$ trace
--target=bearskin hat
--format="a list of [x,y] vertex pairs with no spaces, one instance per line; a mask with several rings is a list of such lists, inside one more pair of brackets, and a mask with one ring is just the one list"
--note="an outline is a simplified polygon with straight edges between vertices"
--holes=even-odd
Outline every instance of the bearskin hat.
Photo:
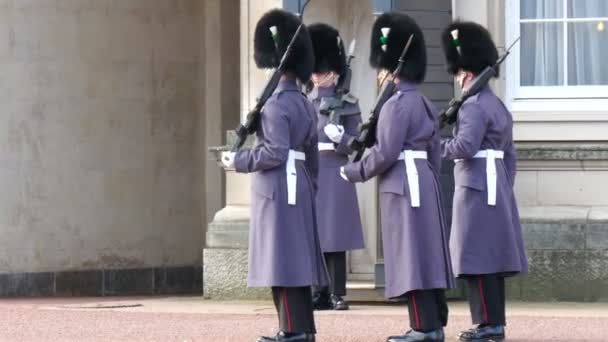
[[397,67],[398,61],[409,38],[413,33],[414,37],[408,51],[405,56],[405,63],[399,77],[406,80],[418,83],[423,82],[426,72],[426,68],[427,60],[425,43],[422,31],[418,25],[412,18],[405,14],[397,12],[389,12],[383,14],[378,17],[373,25],[371,36],[371,48],[369,60],[370,65],[375,68],[385,69],[392,71]]
[[447,63],[448,72],[455,75],[459,69],[469,71],[476,75],[480,73],[488,66],[493,66],[499,57],[497,49],[488,30],[476,23],[472,22],[463,22],[455,21],[443,30],[441,37],[442,44]]
[[338,31],[332,26],[322,23],[318,23],[307,26],[312,43],[315,57],[314,73],[323,73],[332,71],[342,76],[346,73],[346,59],[344,45],[343,41]]
[[[279,66],[281,58],[302,21],[294,14],[278,9],[273,9],[264,14],[257,23],[254,34],[254,59],[258,68],[275,68]],[[302,83],[306,83],[310,78],[314,64],[314,58],[311,40],[307,29],[303,26],[292,48],[293,49],[285,64],[285,70],[293,73]],[[278,48],[275,47],[275,41]]]

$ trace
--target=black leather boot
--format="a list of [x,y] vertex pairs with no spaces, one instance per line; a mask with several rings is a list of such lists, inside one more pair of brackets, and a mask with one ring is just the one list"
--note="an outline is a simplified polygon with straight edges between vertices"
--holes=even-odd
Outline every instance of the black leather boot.
[[290,334],[292,333],[279,332],[276,337],[267,337],[263,336],[258,338],[256,342],[315,342],[315,334],[301,333],[296,333]]
[[420,341],[439,342],[444,342],[445,338],[443,329],[438,329],[433,331],[427,332],[422,332],[414,330],[411,330],[402,336],[392,336],[387,339],[387,342],[416,342]]
[[459,341],[484,342],[494,342],[503,341],[505,338],[505,327],[501,325],[487,325],[485,326],[481,326],[461,332],[459,336]]
[[320,292],[315,292],[313,295],[313,304],[314,310],[329,310],[333,308],[332,304],[330,300],[330,295],[328,294],[330,293],[318,291]]
[[348,304],[341,296],[337,295],[331,295],[331,305],[334,310],[346,310],[350,309]]

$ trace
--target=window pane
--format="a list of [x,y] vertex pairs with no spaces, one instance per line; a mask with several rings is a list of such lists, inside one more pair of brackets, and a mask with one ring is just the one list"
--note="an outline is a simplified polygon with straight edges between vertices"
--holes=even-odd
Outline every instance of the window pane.
[[563,39],[563,23],[522,23],[521,28],[520,81],[522,86],[543,86],[564,85]]
[[608,59],[608,30],[604,27],[608,23],[600,22],[585,22],[581,23],[572,23],[568,24],[568,85],[608,85],[608,68],[606,62]]
[[608,1],[604,0],[569,0],[568,5],[568,17],[580,18],[587,17],[608,17]]
[[520,11],[521,19],[535,19],[558,18],[563,18],[563,0],[520,0]]

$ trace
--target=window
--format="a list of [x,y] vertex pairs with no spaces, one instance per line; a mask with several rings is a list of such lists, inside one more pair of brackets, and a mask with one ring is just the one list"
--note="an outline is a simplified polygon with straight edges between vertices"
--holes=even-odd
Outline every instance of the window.
[[608,99],[608,0],[507,0],[506,41],[507,45],[518,37],[522,40],[517,44],[507,62],[507,84],[508,98],[513,102],[529,99]]

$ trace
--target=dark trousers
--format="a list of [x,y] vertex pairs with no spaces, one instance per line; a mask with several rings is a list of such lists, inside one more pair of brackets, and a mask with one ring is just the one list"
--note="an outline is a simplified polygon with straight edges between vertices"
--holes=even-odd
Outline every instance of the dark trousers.
[[326,252],[324,255],[330,279],[329,280],[329,287],[319,288],[314,289],[315,292],[323,292],[342,296],[346,296],[346,251],[340,252]]
[[447,325],[448,317],[448,308],[444,289],[432,289],[428,290],[416,290],[407,293],[409,315],[411,328],[418,331],[427,332],[439,329]]
[[488,325],[506,325],[505,302],[505,279],[503,275],[499,274],[486,274],[484,275],[468,275],[460,277],[465,281],[473,324]]
[[278,314],[280,331],[288,333],[316,333],[313,311],[313,306],[310,287],[272,287],[273,300]]

